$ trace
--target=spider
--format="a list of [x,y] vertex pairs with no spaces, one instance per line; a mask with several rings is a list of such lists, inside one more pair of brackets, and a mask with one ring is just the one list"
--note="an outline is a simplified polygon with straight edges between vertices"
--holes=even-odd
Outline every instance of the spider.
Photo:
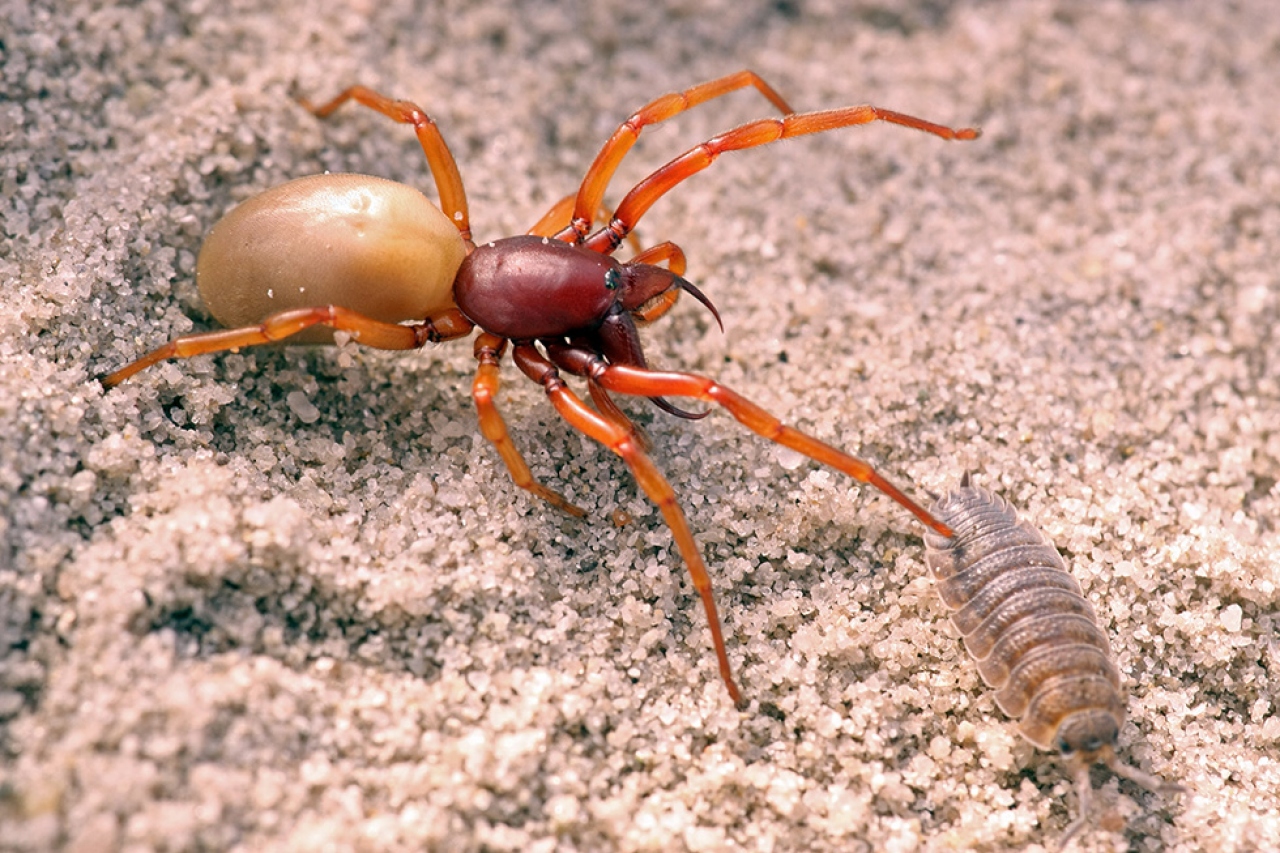
[[[625,120],[601,148],[576,193],[557,202],[527,233],[477,245],[472,239],[465,190],[455,161],[434,121],[420,107],[356,85],[318,107],[301,98],[300,104],[322,119],[350,100],[414,128],[434,177],[440,207],[407,185],[359,174],[326,174],[300,178],[259,194],[231,211],[212,228],[197,259],[196,281],[206,308],[227,329],[179,337],[100,380],[109,389],[159,361],[270,343],[332,341],[335,330],[366,346],[397,351],[464,337],[479,327],[473,350],[478,366],[471,390],[481,432],[497,451],[516,485],[575,517],[587,514],[560,494],[537,481],[510,436],[495,401],[499,388],[499,364],[508,347],[519,370],[541,386],[563,420],[621,457],[668,525],[706,613],[721,677],[735,705],[743,698],[733,678],[707,568],[671,486],[650,458],[648,440],[614,402],[611,393],[645,397],[670,414],[695,420],[708,414],[683,411],[664,398],[684,396],[720,406],[753,432],[877,488],[943,536],[951,530],[861,460],[790,427],[753,402],[706,376],[648,368],[636,327],[659,319],[685,291],[721,320],[713,304],[684,276],[686,254],[673,242],[662,242],[621,263],[612,257],[655,201],[724,154],[792,137],[883,120],[958,141],[978,138],[979,130],[953,128],[868,105],[797,114],[760,76],[746,69],[654,100]],[[747,86],[758,90],[782,115],[750,122],[694,146],[649,175],[626,194],[611,215],[602,205],[606,188],[619,165],[645,128]],[[583,378],[594,408],[568,387],[561,373]]]

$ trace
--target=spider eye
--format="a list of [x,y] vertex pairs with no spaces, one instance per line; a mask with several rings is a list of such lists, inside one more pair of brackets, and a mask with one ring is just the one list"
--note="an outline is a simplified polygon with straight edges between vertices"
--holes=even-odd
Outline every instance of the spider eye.
[[610,268],[604,273],[604,285],[606,289],[612,291],[617,289],[621,286],[620,276],[617,270]]

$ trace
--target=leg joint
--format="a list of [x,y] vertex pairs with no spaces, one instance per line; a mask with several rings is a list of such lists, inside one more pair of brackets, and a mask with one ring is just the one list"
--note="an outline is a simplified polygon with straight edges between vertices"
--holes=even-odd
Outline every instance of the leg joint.
[[473,356],[483,364],[498,364],[507,346],[507,340],[493,335],[483,334],[477,337],[473,346]]

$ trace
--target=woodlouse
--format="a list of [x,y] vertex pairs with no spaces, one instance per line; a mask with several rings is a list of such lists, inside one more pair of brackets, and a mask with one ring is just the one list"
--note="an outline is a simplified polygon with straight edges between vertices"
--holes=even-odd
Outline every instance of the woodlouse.
[[1020,521],[1014,508],[1003,498],[972,484],[967,473],[957,488],[936,501],[929,510],[955,532],[951,539],[926,530],[926,561],[941,597],[987,685],[997,689],[995,700],[1004,713],[1019,719],[1019,732],[1039,749],[1057,749],[1075,778],[1080,800],[1080,815],[1065,829],[1059,845],[1064,848],[1087,823],[1091,797],[1090,768],[1098,763],[1154,792],[1173,793],[1184,789],[1119,761],[1114,753],[1126,709],[1107,637],[1098,626],[1095,614],[1061,556],[1045,535],[1027,521]]

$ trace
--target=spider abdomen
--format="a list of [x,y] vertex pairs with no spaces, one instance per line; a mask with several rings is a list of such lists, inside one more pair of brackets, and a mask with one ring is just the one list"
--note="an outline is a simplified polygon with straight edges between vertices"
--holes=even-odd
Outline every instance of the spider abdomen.
[[[198,258],[196,280],[205,307],[227,328],[256,325],[275,312],[336,304],[388,323],[422,319],[452,308],[452,287],[457,269],[465,257],[464,241],[448,218],[418,190],[386,179],[355,174],[320,174],[294,180],[257,195],[234,208],[211,229]],[[290,342],[322,343],[332,341],[332,330],[318,326],[293,337]]]

